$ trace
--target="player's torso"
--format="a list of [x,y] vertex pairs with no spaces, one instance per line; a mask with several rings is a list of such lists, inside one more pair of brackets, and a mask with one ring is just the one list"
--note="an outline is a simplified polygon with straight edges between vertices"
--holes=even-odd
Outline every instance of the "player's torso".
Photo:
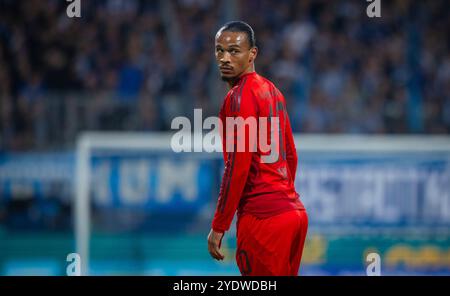
[[[295,191],[294,186],[288,168],[286,160],[286,143],[285,130],[287,117],[284,98],[280,91],[268,80],[256,74],[245,76],[236,86],[229,91],[223,104],[220,114],[222,122],[225,123],[227,113],[229,116],[230,111],[237,110],[244,100],[252,100],[251,104],[256,104],[256,127],[257,149],[252,155],[251,165],[246,185],[242,196],[243,200],[267,194],[278,193],[289,198],[294,199],[298,197]],[[249,91],[248,87],[254,96],[245,95]],[[227,155],[225,152],[224,156],[226,159]]]

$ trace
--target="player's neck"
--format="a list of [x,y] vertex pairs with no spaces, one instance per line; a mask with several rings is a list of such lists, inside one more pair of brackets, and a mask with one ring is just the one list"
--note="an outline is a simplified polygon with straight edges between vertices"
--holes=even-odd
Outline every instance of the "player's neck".
[[234,87],[241,79],[244,75],[255,72],[255,67],[253,63],[243,72],[235,79],[228,81],[228,85],[230,89]]

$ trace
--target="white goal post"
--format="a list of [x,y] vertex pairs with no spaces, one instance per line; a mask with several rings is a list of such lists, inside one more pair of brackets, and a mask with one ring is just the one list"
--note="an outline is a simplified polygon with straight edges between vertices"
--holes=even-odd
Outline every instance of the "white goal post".
[[[105,150],[158,151],[170,151],[172,132],[165,132],[161,133],[157,132],[146,133],[134,132],[84,132],[78,137],[76,145],[76,170],[73,201],[76,251],[81,256],[81,275],[89,275],[89,247],[91,226],[90,221],[90,202],[91,166],[90,162],[93,150],[100,149]],[[375,152],[379,153],[388,152],[450,152],[450,136],[436,136],[382,135],[353,135],[295,134],[296,147],[300,155],[303,151],[320,152]],[[202,142],[194,141],[193,145],[202,145]],[[222,154],[216,154],[217,157]]]

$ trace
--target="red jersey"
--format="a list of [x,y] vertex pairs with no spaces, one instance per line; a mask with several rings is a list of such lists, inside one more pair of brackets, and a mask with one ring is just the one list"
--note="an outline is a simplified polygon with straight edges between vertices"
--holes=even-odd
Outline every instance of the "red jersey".
[[[218,201],[212,225],[214,231],[223,232],[228,230],[235,214],[236,210],[239,217],[248,213],[260,218],[270,217],[286,211],[304,208],[295,189],[294,184],[297,166],[297,155],[284,97],[273,83],[254,72],[243,75],[232,89],[227,94],[220,111],[222,144],[225,166],[220,189]],[[226,128],[226,118],[237,118],[238,116],[244,119],[255,118],[257,123],[257,140],[252,139],[250,135],[252,131],[246,128],[245,139],[239,138],[239,131],[233,136],[231,146],[234,146],[234,152],[227,147],[227,133],[231,132]],[[270,144],[274,141],[278,144],[275,161],[262,161],[275,151],[269,151],[261,144]],[[261,134],[267,133],[267,141],[261,141],[260,132],[262,126],[260,122],[267,122],[267,127]],[[271,138],[271,129],[275,130],[276,124],[274,118],[278,118],[278,139]],[[246,144],[244,151],[237,149],[238,140],[244,140]],[[257,149],[248,149],[254,144]]]

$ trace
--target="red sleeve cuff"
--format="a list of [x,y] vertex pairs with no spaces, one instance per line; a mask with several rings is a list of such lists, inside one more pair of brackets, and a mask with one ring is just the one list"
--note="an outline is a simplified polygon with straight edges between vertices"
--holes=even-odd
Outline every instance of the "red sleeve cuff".
[[212,225],[213,232],[214,231],[220,233],[224,233],[226,230],[222,228],[218,227],[214,225]]

